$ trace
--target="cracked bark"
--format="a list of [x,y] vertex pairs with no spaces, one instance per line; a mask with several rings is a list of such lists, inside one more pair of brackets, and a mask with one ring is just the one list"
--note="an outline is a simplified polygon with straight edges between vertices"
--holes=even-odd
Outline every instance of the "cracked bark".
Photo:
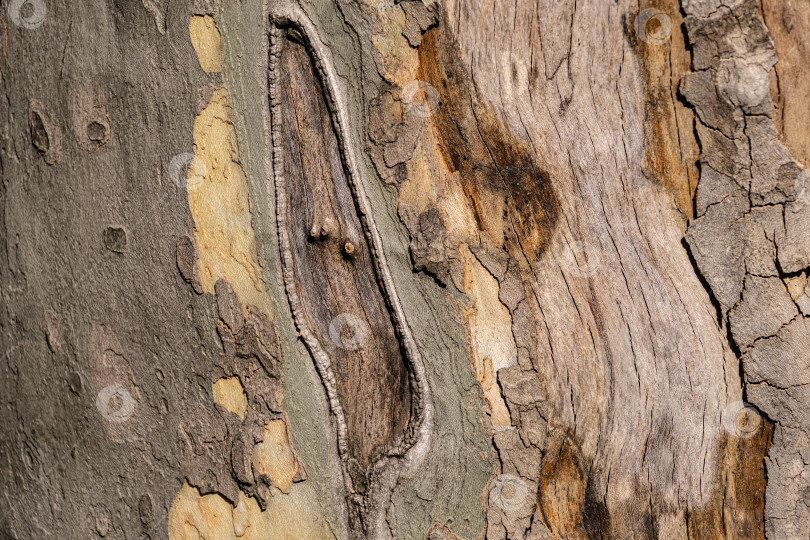
[[[807,384],[806,331],[797,301],[804,293],[795,289],[793,296],[788,287],[796,273],[803,276],[808,265],[806,225],[810,210],[805,192],[805,174],[779,138],[774,120],[769,75],[778,59],[761,14],[761,6],[755,2],[684,2],[687,29],[694,54],[693,71],[684,80],[682,89],[687,100],[696,108],[700,123],[719,132],[715,134],[706,129],[697,131],[702,145],[707,140],[701,159],[705,164],[724,161],[734,166],[716,170],[705,166],[698,189],[706,183],[705,211],[686,232],[698,266],[721,303],[721,313],[740,352],[748,399],[775,422],[774,440],[767,457],[768,486],[765,495],[766,537],[771,538],[802,538],[810,528],[810,507],[806,498],[810,488],[806,450],[810,444],[807,414],[797,414],[797,409],[808,406],[803,386]],[[735,249],[709,253],[709,244],[731,232],[725,222],[733,215]],[[738,151],[732,161],[723,150],[731,140]],[[768,2],[770,11],[776,8],[775,3]]]
[[234,2],[145,0],[126,4],[88,0],[75,4],[48,2],[43,26],[29,29],[10,13],[0,35],[0,242],[2,294],[0,361],[0,537],[549,539],[574,538],[805,539],[810,528],[810,383],[807,269],[810,264],[810,206],[802,168],[808,147],[801,110],[808,78],[791,41],[806,49],[804,13],[789,0],[561,0],[556,2],[279,0]]

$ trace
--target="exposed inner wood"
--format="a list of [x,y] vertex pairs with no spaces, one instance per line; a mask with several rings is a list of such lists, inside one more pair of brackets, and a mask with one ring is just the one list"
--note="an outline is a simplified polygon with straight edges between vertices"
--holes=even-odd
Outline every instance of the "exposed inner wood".
[[765,22],[777,53],[778,61],[772,73],[771,93],[775,106],[774,121],[784,143],[795,160],[805,167],[810,163],[810,109],[808,105],[810,98],[810,74],[807,68],[807,61],[810,56],[810,42],[806,37],[810,32],[810,7],[805,0],[762,0],[761,4]]
[[285,175],[288,195],[288,220],[298,293],[310,328],[332,361],[339,395],[346,417],[352,477],[358,491],[364,491],[365,475],[374,461],[402,440],[410,416],[411,398],[407,367],[373,265],[367,243],[348,182],[323,90],[304,46],[287,39],[283,44],[279,73]]
[[463,180],[462,185],[480,231],[488,236],[493,244],[505,247],[512,256],[532,264],[536,262],[550,241],[553,228],[559,215],[559,203],[552,187],[552,179],[541,163],[542,156],[532,151],[526,141],[515,135],[491,107],[485,105],[460,61],[458,45],[437,28],[427,31],[420,47],[420,75],[435,88],[442,100],[431,120],[439,140],[437,148],[451,174],[458,173]]
[[639,12],[625,22],[627,30],[634,39],[646,90],[644,133],[645,141],[645,173],[672,192],[677,207],[688,220],[694,217],[694,197],[699,175],[697,164],[699,149],[694,132],[694,112],[678,97],[678,85],[683,74],[689,70],[691,58],[684,42],[683,20],[678,0],[642,0],[639,4]]

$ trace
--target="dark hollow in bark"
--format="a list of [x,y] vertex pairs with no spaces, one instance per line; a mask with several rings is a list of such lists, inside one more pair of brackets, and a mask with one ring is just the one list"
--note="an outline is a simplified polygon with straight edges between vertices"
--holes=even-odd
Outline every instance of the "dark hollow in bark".
[[287,39],[281,58],[280,80],[282,121],[289,215],[288,220],[296,282],[307,322],[333,363],[339,397],[346,413],[351,473],[356,490],[364,492],[365,474],[370,465],[403,436],[409,418],[410,398],[407,370],[384,299],[375,275],[367,244],[341,162],[340,154],[320,84],[314,74],[305,47]]

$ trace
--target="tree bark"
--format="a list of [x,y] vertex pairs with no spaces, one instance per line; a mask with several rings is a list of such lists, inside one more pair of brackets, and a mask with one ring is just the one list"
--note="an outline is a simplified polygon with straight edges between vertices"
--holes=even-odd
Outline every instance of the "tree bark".
[[805,186],[807,69],[801,63],[810,11],[788,0],[559,0],[555,2],[320,0],[170,0],[58,2],[7,0],[0,26],[0,215],[1,351],[0,538],[281,538],[576,539],[580,538],[807,539],[810,526],[810,294],[805,292],[810,256],[810,204]]

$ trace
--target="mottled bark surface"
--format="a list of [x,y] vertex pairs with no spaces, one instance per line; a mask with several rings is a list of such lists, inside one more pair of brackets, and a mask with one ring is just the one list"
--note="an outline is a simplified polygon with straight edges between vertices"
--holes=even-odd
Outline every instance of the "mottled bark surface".
[[569,0],[505,3],[492,0],[334,0],[62,2],[0,2],[0,285],[0,538],[281,538],[576,539],[580,538],[807,539],[810,529],[810,333],[807,285],[810,245],[806,178],[807,4],[796,0]]
[[0,112],[2,183],[0,190],[0,279],[2,283],[0,367],[0,479],[0,536],[8,538],[86,538],[106,533],[107,537],[165,537],[168,508],[183,478],[175,430],[188,411],[200,403],[211,403],[210,375],[218,348],[215,300],[195,294],[184,284],[175,264],[175,243],[190,216],[185,194],[165,172],[174,155],[192,151],[193,93],[205,83],[188,36],[188,8],[175,3],[167,10],[171,32],[158,34],[152,17],[138,4],[40,2],[20,8],[20,2],[2,2],[3,28],[8,27],[8,49],[2,66]]

